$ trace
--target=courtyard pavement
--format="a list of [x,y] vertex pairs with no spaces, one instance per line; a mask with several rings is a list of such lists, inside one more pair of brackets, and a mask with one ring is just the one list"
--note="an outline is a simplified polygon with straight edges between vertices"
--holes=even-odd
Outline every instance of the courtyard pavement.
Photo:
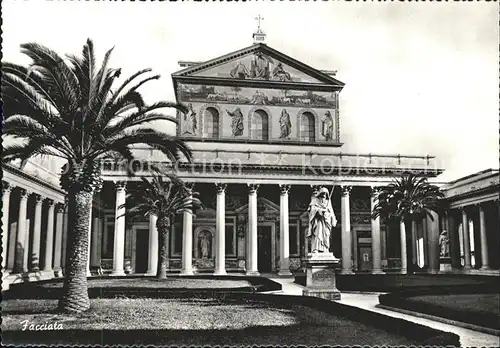
[[[460,336],[460,342],[462,347],[500,347],[500,337],[440,322],[407,314],[397,312],[382,308],[375,307],[379,304],[378,297],[379,293],[342,292],[340,303],[379,313],[389,316],[399,318],[440,330],[454,333]],[[269,293],[301,296],[304,287],[298,284],[294,283],[294,278],[284,278],[270,277],[268,278],[282,285],[282,290],[269,292]]]

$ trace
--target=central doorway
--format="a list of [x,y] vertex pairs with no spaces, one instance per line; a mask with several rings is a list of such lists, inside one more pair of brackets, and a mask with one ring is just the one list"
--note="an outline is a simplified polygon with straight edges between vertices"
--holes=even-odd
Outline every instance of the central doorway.
[[272,226],[258,226],[258,268],[259,272],[264,273],[268,273],[272,272]]

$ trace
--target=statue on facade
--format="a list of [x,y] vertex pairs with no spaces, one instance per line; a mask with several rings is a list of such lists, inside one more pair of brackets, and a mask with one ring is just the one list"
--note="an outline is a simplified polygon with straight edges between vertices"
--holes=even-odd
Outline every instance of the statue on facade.
[[281,131],[280,138],[289,138],[289,136],[291,132],[291,127],[292,127],[289,113],[284,109],[283,108],[279,121]]
[[308,210],[309,224],[308,226],[307,237],[312,239],[311,242],[311,249],[312,253],[325,252],[329,252],[330,244],[330,236],[332,228],[336,226],[337,222],[332,206],[329,190],[323,187],[312,197]]
[[440,257],[448,257],[449,255],[449,240],[448,235],[446,230],[442,231],[439,237],[440,253]]
[[202,237],[200,240],[200,246],[201,256],[204,260],[205,259],[209,258],[210,252],[210,246],[211,244],[209,239],[206,233],[203,233]]
[[186,133],[194,135],[197,133],[197,124],[196,113],[193,109],[193,107],[191,103],[189,103],[188,106],[188,111],[184,116],[184,131],[185,135]]
[[333,117],[331,114],[331,112],[327,110],[322,121],[322,135],[326,138],[324,139],[328,141],[333,139],[333,123],[334,125]]
[[232,135],[235,136],[241,136],[243,133],[244,128],[243,119],[243,113],[242,113],[240,108],[238,107],[232,112],[230,112],[230,111],[226,109],[227,114],[232,118],[231,126],[232,130]]

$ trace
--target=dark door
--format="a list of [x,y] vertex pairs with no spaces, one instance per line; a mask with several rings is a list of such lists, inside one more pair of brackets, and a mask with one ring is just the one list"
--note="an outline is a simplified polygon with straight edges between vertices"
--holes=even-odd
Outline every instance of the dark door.
[[267,273],[272,271],[271,236],[271,226],[259,226],[258,229],[258,271],[262,273]]
[[136,260],[135,273],[146,273],[148,268],[149,250],[149,229],[140,228],[136,230]]

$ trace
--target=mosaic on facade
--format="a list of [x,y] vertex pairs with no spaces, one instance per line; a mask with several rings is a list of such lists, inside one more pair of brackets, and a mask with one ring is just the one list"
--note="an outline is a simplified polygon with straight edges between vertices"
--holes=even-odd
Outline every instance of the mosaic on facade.
[[186,84],[180,84],[179,89],[180,93],[179,98],[184,101],[189,102],[211,102],[237,104],[287,106],[312,107],[321,107],[330,108],[335,107],[335,92],[324,92],[297,90],[275,89],[268,89],[233,86],[217,86]]
[[[221,105],[217,102],[208,103],[194,102],[188,102],[188,113],[181,116],[180,131],[182,136],[224,139],[224,138],[266,140],[298,140],[310,142],[337,142],[337,124],[334,110],[311,108],[247,105]],[[255,123],[260,125],[258,129],[251,125]]]
[[214,77],[220,77],[240,79],[250,79],[276,81],[289,82],[322,83],[323,82],[309,75],[258,51],[256,52],[217,66],[206,70],[195,73],[193,76]]

